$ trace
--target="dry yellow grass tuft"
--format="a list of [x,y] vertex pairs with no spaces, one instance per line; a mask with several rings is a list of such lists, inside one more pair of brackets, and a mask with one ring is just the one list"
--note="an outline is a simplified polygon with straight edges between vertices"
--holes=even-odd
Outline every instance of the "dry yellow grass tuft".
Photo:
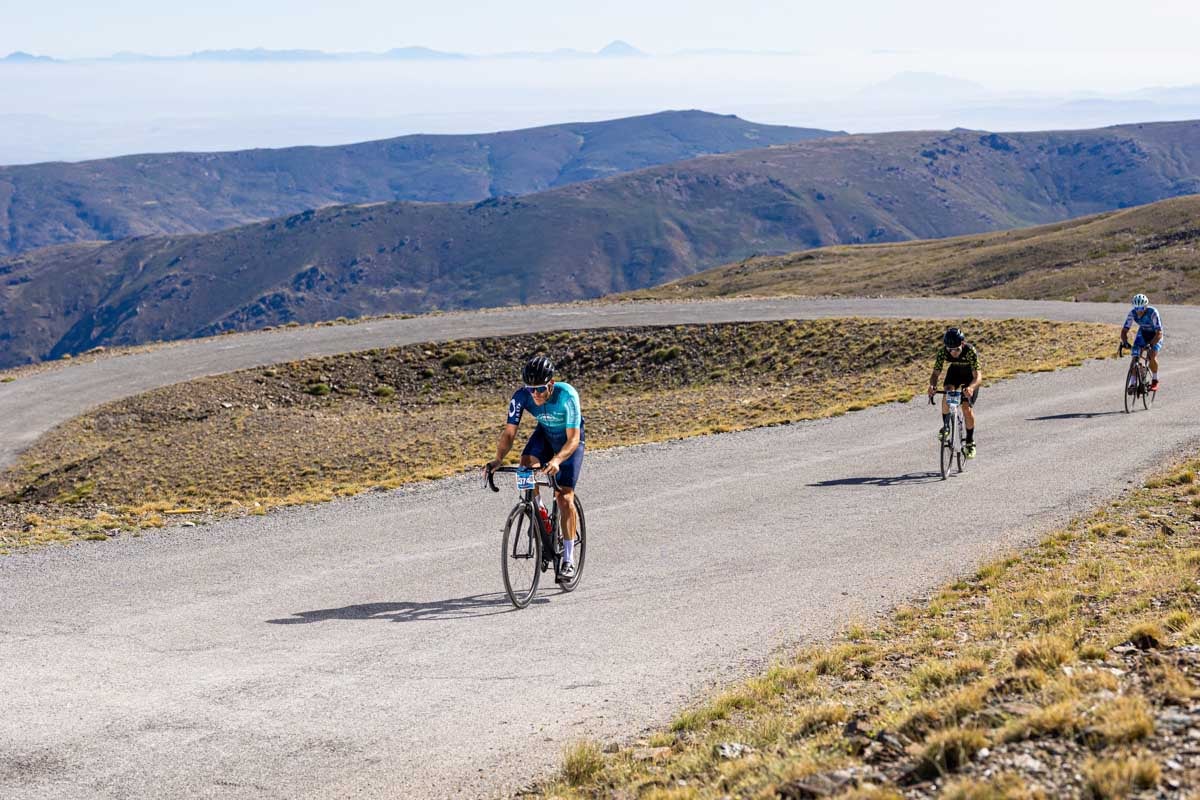
[[1098,759],[1090,761],[1084,769],[1085,783],[1083,796],[1089,800],[1124,800],[1136,791],[1154,789],[1161,779],[1161,768],[1156,761],[1143,757],[1131,756],[1120,759]]

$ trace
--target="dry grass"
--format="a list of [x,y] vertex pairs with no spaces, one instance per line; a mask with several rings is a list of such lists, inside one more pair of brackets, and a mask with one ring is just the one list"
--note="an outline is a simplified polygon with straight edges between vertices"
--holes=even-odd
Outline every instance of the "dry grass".
[[1130,796],[1134,791],[1152,789],[1157,786],[1161,778],[1161,768],[1156,761],[1142,757],[1132,756],[1121,759],[1100,759],[1090,761],[1085,768],[1085,778],[1084,797],[1090,800],[1122,800]]
[[[1163,784],[1161,765],[1170,757],[1185,763],[1171,767],[1172,797],[1194,796],[1200,788],[1200,760],[1179,757],[1195,748],[1183,727],[1156,723],[1165,713],[1188,713],[1200,691],[1200,652],[1183,646],[1200,636],[1193,614],[1200,603],[1200,548],[1193,546],[1200,513],[1193,511],[1187,482],[1162,479],[1047,537],[1039,546],[982,567],[973,577],[950,584],[921,605],[905,606],[874,627],[857,622],[840,640],[804,650],[779,662],[770,672],[730,688],[711,701],[682,713],[671,730],[655,734],[650,742],[670,752],[652,762],[638,759],[636,747],[607,756],[593,780],[577,787],[560,780],[541,787],[545,797],[646,797],[652,789],[700,799],[828,796],[1014,800],[1128,797]],[[724,741],[753,744],[752,754],[729,760],[716,754]],[[1200,468],[1194,460],[1166,477]],[[1164,535],[1163,522],[1179,533]]]
[[564,751],[563,762],[563,774],[568,783],[576,786],[586,783],[594,778],[602,769],[604,764],[603,755],[598,745],[594,741],[582,740],[569,744]]
[[207,519],[215,515],[265,513],[270,507],[311,502],[453,474],[488,459],[521,363],[534,346],[545,346],[560,362],[562,375],[583,392],[589,449],[678,438],[829,416],[879,403],[908,399],[923,388],[941,330],[950,322],[966,327],[980,348],[986,376],[992,381],[1020,371],[1052,369],[1111,354],[1112,327],[1015,320],[978,322],[851,319],[624,329],[473,340],[372,351],[255,369],[175,385],[106,405],[43,436],[0,481],[0,548],[112,535],[173,520]]

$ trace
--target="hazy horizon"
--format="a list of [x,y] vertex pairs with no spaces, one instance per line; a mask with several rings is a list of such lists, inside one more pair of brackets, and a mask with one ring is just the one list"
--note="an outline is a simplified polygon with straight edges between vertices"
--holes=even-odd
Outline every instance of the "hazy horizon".
[[[0,0],[0,54],[19,50],[71,59],[127,51],[164,54],[243,48],[381,51],[405,45],[477,54],[567,48],[593,52],[617,39],[654,54],[709,48],[791,52],[771,55],[675,55],[638,59],[399,61],[1,63],[0,164],[89,159],[136,153],[339,144],[418,133],[477,133],[690,108],[733,114],[758,122],[863,132],[962,127],[1003,130],[1071,128],[1200,116],[1200,89],[1169,95],[1154,87],[1200,87],[1200,65],[1192,54],[1200,23],[1189,2],[1150,0],[1135,14],[1118,14],[1116,4],[1014,0],[1002,8],[967,7],[941,0],[906,8],[875,0],[848,7],[808,7],[750,0],[733,9],[715,0],[669,1],[654,5],[618,0],[603,5],[534,0],[499,10],[483,0],[413,10],[379,0],[349,0],[335,7],[312,0],[216,0],[207,6],[163,11],[149,0],[132,0],[115,10],[68,0],[32,15],[16,0]],[[870,88],[910,72],[933,73],[975,85],[936,82],[931,86]]]
[[0,53],[21,50],[69,58],[99,56],[121,51],[174,53],[233,48],[309,49],[333,51],[384,50],[403,45],[420,45],[440,50],[483,53],[564,48],[592,51],[621,38],[646,51],[664,53],[687,49],[721,48],[741,50],[800,51],[842,49],[950,52],[955,50],[1059,53],[1099,52],[1109,55],[1136,51],[1138,42],[1153,42],[1153,51],[1191,53],[1200,30],[1194,3],[1181,0],[1144,0],[1134,13],[1114,0],[1045,2],[1041,0],[1010,0],[1002,6],[937,0],[902,5],[883,0],[865,0],[852,6],[751,0],[732,6],[722,0],[611,0],[601,5],[575,0],[530,0],[498,6],[489,0],[467,0],[433,5],[391,0],[346,0],[336,5],[314,0],[219,0],[164,9],[158,0],[127,0],[116,8],[84,0],[60,0],[29,14],[27,0],[0,0]]

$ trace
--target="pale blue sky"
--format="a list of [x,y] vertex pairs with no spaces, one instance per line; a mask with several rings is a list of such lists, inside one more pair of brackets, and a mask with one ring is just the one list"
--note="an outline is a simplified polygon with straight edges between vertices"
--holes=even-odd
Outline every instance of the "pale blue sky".
[[486,52],[564,47],[593,50],[618,37],[653,52],[710,47],[823,51],[889,49],[933,51],[991,50],[1090,51],[1089,58],[1112,58],[1124,51],[1190,50],[1200,41],[1200,15],[1193,0],[1144,0],[1136,4],[1106,0],[1009,0],[974,3],[960,0],[823,2],[776,0],[619,0],[454,0],[450,2],[399,0],[207,0],[182,3],[159,0],[131,0],[103,3],[92,0],[0,0],[0,54],[19,49],[63,57],[100,56],[123,50],[173,55],[203,49],[246,47],[376,50],[415,44],[448,50]]

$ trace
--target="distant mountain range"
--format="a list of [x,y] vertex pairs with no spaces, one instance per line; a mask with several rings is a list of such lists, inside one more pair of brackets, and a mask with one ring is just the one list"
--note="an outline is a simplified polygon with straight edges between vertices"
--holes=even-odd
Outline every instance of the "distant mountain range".
[[617,40],[594,52],[563,48],[551,51],[509,52],[477,55],[442,51],[420,46],[399,47],[380,52],[330,52],[308,49],[290,49],[240,48],[197,51],[189,54],[164,56],[122,51],[106,57],[84,59],[63,59],[17,51],[0,59],[0,63],[65,63],[70,61],[158,62],[167,61],[239,62],[319,61],[376,60],[454,60],[488,58],[535,57],[544,58],[615,58],[644,57],[648,54],[621,40]]
[[841,134],[833,131],[754,124],[735,117],[696,111],[676,111],[595,123],[573,123],[499,133],[472,135],[414,135],[353,145],[225,152],[140,155],[71,164],[55,163],[0,167],[0,256],[45,246],[87,240],[111,240],[134,236],[206,232],[332,204],[401,200],[429,202],[476,201],[496,196],[523,194],[708,154],[728,152]]
[[0,365],[11,365],[109,344],[127,344],[347,316],[581,299],[650,286],[756,254],[780,253],[832,244],[882,242],[941,237],[1050,222],[1200,191],[1200,121],[1122,126],[1088,131],[1001,134],[964,130],[837,137],[701,158],[511,198],[492,198],[474,203],[380,203],[339,206],[204,235],[154,237],[37,250],[0,262]]

